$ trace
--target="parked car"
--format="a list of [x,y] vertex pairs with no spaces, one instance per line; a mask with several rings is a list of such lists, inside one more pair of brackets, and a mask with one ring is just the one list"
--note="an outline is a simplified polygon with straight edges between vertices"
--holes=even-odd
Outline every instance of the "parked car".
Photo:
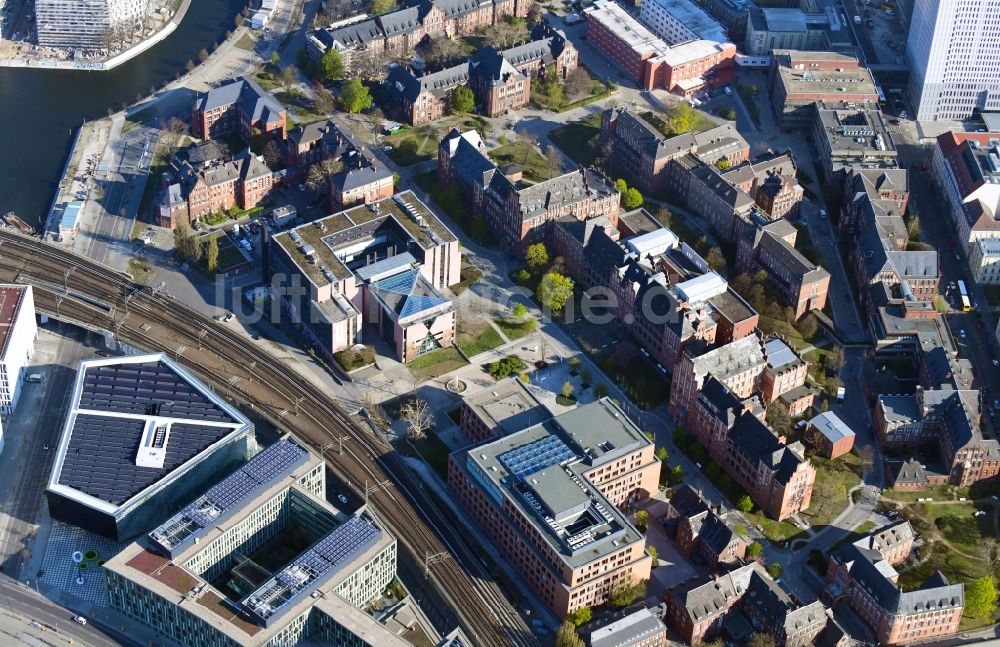
[[81,625],[87,625],[87,619],[81,615],[76,615],[78,616],[74,616],[73,621]]
[[225,315],[224,315],[222,319],[223,322],[228,323],[235,319],[235,315],[233,313],[229,313]]

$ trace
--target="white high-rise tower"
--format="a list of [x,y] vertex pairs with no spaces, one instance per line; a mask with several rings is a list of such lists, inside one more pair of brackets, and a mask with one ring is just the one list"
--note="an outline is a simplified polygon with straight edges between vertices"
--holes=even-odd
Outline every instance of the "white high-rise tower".
[[1000,110],[1000,0],[915,0],[907,46],[907,53],[911,68],[909,93],[914,106],[915,118],[919,120],[959,120],[970,116],[974,110]]
[[35,7],[38,41],[41,46],[58,48],[91,50],[104,49],[132,35],[139,27],[148,14],[150,6],[150,0],[36,0]]

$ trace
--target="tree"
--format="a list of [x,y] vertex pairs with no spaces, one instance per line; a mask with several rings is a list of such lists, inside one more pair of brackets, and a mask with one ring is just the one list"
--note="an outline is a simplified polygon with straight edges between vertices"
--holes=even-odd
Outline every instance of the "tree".
[[920,218],[917,212],[915,210],[910,216],[906,223],[908,238],[912,241],[920,241]]
[[570,381],[566,381],[562,386],[561,393],[564,398],[568,399],[572,396],[574,389],[573,385]]
[[484,27],[480,31],[486,43],[499,50],[508,49],[526,41],[529,35],[527,27],[523,21],[515,20],[502,20],[493,25]]
[[585,68],[580,66],[568,75],[565,82],[565,90],[570,96],[577,97],[591,94],[593,90],[593,82],[589,74]]
[[656,458],[662,462],[666,462],[669,458],[669,454],[668,450],[664,447],[659,447],[656,451]]
[[737,499],[736,505],[737,509],[745,513],[747,513],[751,511],[753,507],[753,503],[749,495],[744,494]]
[[637,528],[641,531],[645,532],[648,526],[648,522],[649,516],[647,510],[640,510],[635,513],[635,524]]
[[391,12],[397,10],[397,5],[395,0],[373,0],[371,7],[371,13],[377,15]]
[[494,379],[499,380],[503,379],[528,367],[519,357],[512,355],[488,364],[486,366],[487,371]]
[[192,237],[191,248],[192,258],[195,264],[199,263],[204,253],[204,249],[200,239],[196,237]]
[[792,420],[786,406],[779,402],[773,402],[767,409],[766,418],[766,422],[778,435],[789,436],[793,429]]
[[746,556],[749,560],[753,561],[758,559],[762,556],[763,550],[763,546],[758,542],[754,542],[748,546],[746,550]]
[[726,265],[726,260],[720,248],[716,246],[714,246],[709,249],[706,259],[705,259],[710,269],[717,271],[725,267]]
[[573,282],[570,278],[560,274],[550,272],[543,276],[536,291],[536,297],[541,305],[548,310],[555,312],[561,312],[573,296]]
[[292,66],[287,66],[281,70],[280,77],[284,91],[287,93],[291,92],[296,80],[295,68]]
[[532,2],[528,9],[526,16],[527,22],[531,25],[538,25],[542,20],[541,5],[537,2]]
[[276,51],[274,51],[271,56],[270,61],[273,66],[278,66],[280,62],[280,54]]
[[194,255],[195,239],[189,225],[182,219],[174,230],[174,244],[176,253],[184,257],[190,257]]
[[343,171],[343,162],[335,158],[328,158],[312,164],[308,169],[305,183],[312,191],[324,191],[330,178]]
[[775,639],[770,634],[762,633],[756,633],[748,643],[749,647],[776,647]]
[[200,62],[204,63],[208,58],[209,56],[209,52],[204,48],[202,48],[199,53],[198,57]]
[[682,134],[691,130],[694,126],[697,116],[693,108],[687,102],[681,102],[670,108],[667,114],[666,126],[664,134],[669,136]]
[[729,169],[731,165],[729,161],[724,158],[720,158],[715,162],[715,166],[720,170],[725,170]]
[[467,86],[463,85],[456,88],[451,95],[450,105],[450,109],[453,114],[463,114],[472,112],[475,107],[475,97],[473,91]]
[[592,611],[590,606],[586,605],[581,607],[569,615],[568,619],[577,627],[581,626],[591,621],[592,617]]
[[768,567],[768,573],[772,579],[779,579],[783,571],[782,565],[777,562],[772,562]]
[[451,39],[445,36],[435,38],[429,38],[421,45],[417,47],[417,53],[422,56],[429,66],[436,68],[442,68],[450,65],[465,56],[465,51],[460,42]]
[[843,347],[837,344],[830,353],[826,357],[826,368],[834,373],[839,373],[845,362],[845,357]]
[[527,313],[527,309],[525,305],[521,303],[515,303],[511,310],[511,316],[519,319],[524,317]]
[[313,106],[317,113],[324,114],[330,114],[333,110],[335,106],[335,99],[333,95],[318,83],[314,90],[313,99]]
[[585,643],[579,636],[577,632],[576,627],[572,621],[567,618],[560,627],[556,634],[555,643],[555,647],[584,647]]
[[626,183],[624,179],[620,178],[615,180],[614,185],[616,189],[622,196],[626,193],[628,188]]
[[345,75],[345,67],[340,52],[331,48],[323,54],[319,61],[318,72],[318,76],[321,81],[329,82],[334,80],[343,78]]
[[550,144],[545,150],[544,155],[549,171],[549,180],[561,174],[562,166],[562,157],[561,155],[554,145]]
[[408,427],[408,435],[410,439],[419,440],[426,438],[426,433],[431,427],[433,423],[433,416],[430,411],[428,403],[420,399],[414,398],[409,400],[400,407],[400,418],[406,422]]
[[524,157],[522,160],[522,165],[526,163],[533,150],[538,146],[538,137],[526,130],[517,131],[517,141],[524,149]]
[[646,591],[646,581],[639,580],[631,582],[620,581],[611,588],[609,595],[609,600],[612,605],[618,608],[623,608],[632,604],[639,598],[645,597]]
[[681,482],[684,477],[684,471],[682,465],[678,464],[672,467],[669,477],[670,484],[674,485]]
[[669,228],[671,226],[673,219],[673,214],[669,209],[663,206],[659,206],[653,214],[655,218],[662,226]]
[[622,196],[621,203],[624,208],[631,210],[640,208],[643,204],[643,196],[636,187],[630,187]]
[[808,340],[813,338],[816,334],[818,330],[818,322],[815,316],[810,313],[803,318],[798,324],[797,327],[804,339]]
[[262,154],[263,160],[268,167],[274,169],[281,165],[283,160],[283,155],[280,145],[274,139],[270,139],[265,145]]
[[594,396],[597,398],[603,398],[608,396],[609,390],[606,384],[601,383],[594,386]]
[[215,235],[208,240],[205,252],[205,262],[206,268],[209,273],[213,273],[217,271],[218,267],[218,258],[219,254],[218,239]]
[[539,268],[549,263],[550,258],[547,248],[544,243],[536,243],[528,246],[525,255],[525,260],[529,267],[534,268]]
[[194,70],[195,66],[194,62],[190,59],[189,59],[185,65],[185,67],[186,71],[190,73]]
[[965,611],[970,616],[984,616],[992,612],[997,600],[997,592],[993,579],[991,575],[986,575],[965,584]]
[[658,553],[657,549],[652,544],[647,547],[647,552],[651,555],[652,559],[651,568],[655,568],[659,566]]

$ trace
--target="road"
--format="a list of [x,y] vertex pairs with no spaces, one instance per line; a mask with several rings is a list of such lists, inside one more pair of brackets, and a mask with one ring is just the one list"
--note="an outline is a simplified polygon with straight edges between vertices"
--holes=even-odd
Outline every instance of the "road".
[[[344,435],[350,436],[342,454],[325,453],[331,470],[357,493],[364,493],[367,486],[387,482],[408,484],[403,468],[394,462],[392,448],[342,411],[325,390],[298,378],[293,369],[271,356],[265,347],[163,295],[134,289],[123,275],[66,251],[4,230],[0,235],[5,253],[0,258],[0,278],[35,281],[37,311],[55,314],[57,296],[52,290],[63,291],[64,267],[75,266],[70,288],[111,306],[110,311],[67,295],[60,304],[61,316],[88,328],[114,331],[116,336],[138,347],[168,353],[238,404],[249,408],[313,446],[322,447]],[[534,645],[537,641],[477,557],[466,536],[448,522],[424,489],[386,486],[378,489],[369,498],[374,514],[398,540],[402,557],[420,565],[427,555],[447,553],[451,558],[431,566],[427,574],[476,645]]]
[[[99,626],[91,619],[87,625],[81,625],[73,621],[74,614],[53,603],[34,590],[0,575],[0,612],[7,617],[0,620],[0,628],[7,630],[10,626],[17,628],[19,632],[34,637],[37,641],[58,645],[73,643],[93,647],[119,647],[124,644],[130,646],[139,644],[115,628]],[[33,621],[41,626],[33,626]],[[60,637],[53,643],[55,636]]]

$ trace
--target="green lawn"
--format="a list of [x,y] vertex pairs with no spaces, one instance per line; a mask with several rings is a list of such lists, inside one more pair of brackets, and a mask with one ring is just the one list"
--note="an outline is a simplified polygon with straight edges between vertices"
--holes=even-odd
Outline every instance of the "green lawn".
[[579,121],[566,124],[555,129],[549,133],[549,139],[566,155],[571,159],[581,165],[588,166],[592,165],[599,152],[600,114],[596,114]]
[[413,375],[417,382],[426,381],[457,369],[467,364],[458,351],[452,347],[434,350],[418,357],[406,365]]
[[235,46],[246,51],[254,51],[256,47],[256,39],[251,32],[246,32],[235,44]]
[[502,345],[503,341],[499,333],[486,320],[474,319],[466,317],[459,320],[457,339],[457,344],[468,358]]
[[535,319],[527,317],[520,321],[515,319],[499,317],[494,319],[494,323],[501,329],[508,339],[512,341],[525,336],[535,331],[537,327],[537,323]]
[[[213,237],[217,240],[218,248],[219,252],[217,260],[217,274],[225,273],[228,269],[246,262],[246,258],[230,237],[221,230],[216,230],[198,238],[203,245],[207,245],[207,241]],[[199,268],[203,271],[208,272],[205,253],[203,254],[198,264]]]
[[777,521],[767,517],[762,513],[758,512],[746,513],[746,516],[752,523],[760,528],[765,537],[774,543],[779,544],[794,539],[805,532],[794,524],[789,521]]
[[959,488],[949,485],[938,486],[930,487],[920,491],[911,491],[891,490],[886,492],[886,497],[893,500],[903,502],[916,502],[918,498],[931,498],[935,501],[945,501],[956,500],[959,498],[969,498],[970,495],[969,488]]
[[407,166],[427,160],[436,158],[438,144],[451,127],[458,127],[464,131],[474,129],[477,125],[475,118],[466,118],[460,115],[453,115],[431,122],[411,127],[406,125],[400,132],[385,137],[385,142],[395,148],[389,155],[400,166]]
[[560,174],[562,169],[552,167],[543,155],[538,152],[537,148],[526,142],[516,141],[501,146],[489,152],[489,156],[498,166],[509,163],[515,163],[522,166],[524,179],[533,183],[537,183],[545,181]]
[[844,510],[848,503],[848,491],[853,487],[860,484],[860,477],[841,460],[828,460],[814,456],[809,459],[816,468],[817,474],[809,508],[800,514],[813,526],[827,526]]

